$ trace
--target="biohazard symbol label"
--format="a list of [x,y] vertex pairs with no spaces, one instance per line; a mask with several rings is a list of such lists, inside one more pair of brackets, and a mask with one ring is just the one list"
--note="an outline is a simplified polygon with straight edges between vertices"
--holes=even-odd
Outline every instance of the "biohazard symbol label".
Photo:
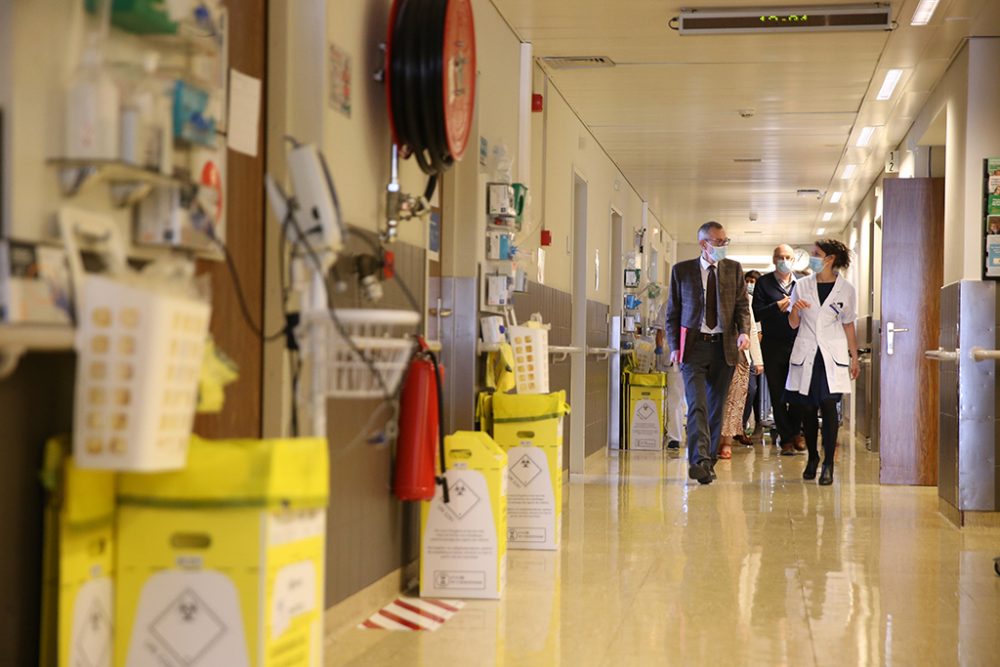
[[98,600],[94,600],[87,612],[84,623],[78,628],[78,634],[76,644],[76,656],[78,656],[81,667],[97,667],[111,663],[109,657],[110,643],[112,632],[110,618],[105,608]]
[[509,467],[509,471],[512,477],[523,486],[529,485],[542,471],[541,467],[536,464],[529,455],[526,454],[517,460]]
[[635,414],[636,419],[643,421],[654,419],[657,415],[657,411],[652,405],[647,402],[644,402],[637,407]]
[[458,480],[453,485],[449,487],[449,503],[442,505],[448,512],[458,519],[464,518],[480,501],[480,497],[462,480]]
[[161,614],[150,627],[151,634],[175,659],[185,666],[198,665],[200,660],[208,652],[209,648],[225,635],[227,628],[217,614],[199,597],[190,589],[185,589]]

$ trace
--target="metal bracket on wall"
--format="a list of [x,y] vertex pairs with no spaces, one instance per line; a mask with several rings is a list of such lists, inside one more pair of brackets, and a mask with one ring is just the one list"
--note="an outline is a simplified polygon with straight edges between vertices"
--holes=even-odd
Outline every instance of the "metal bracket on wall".
[[989,350],[977,347],[973,347],[970,352],[970,355],[973,360],[977,362],[990,361],[1000,361],[1000,350]]
[[551,357],[552,363],[558,363],[566,360],[570,354],[583,352],[585,351],[582,347],[564,346],[549,346],[548,350]]
[[60,158],[47,161],[58,169],[58,178],[62,194],[67,197],[75,196],[93,183],[104,182],[108,184],[112,201],[117,208],[126,208],[139,202],[158,186],[182,186],[184,181],[155,171],[118,161],[65,159]]
[[0,325],[0,380],[9,377],[16,369],[21,357],[29,351],[68,351],[73,348],[74,336],[74,329],[67,326],[15,325]]
[[609,359],[611,355],[617,355],[621,353],[619,349],[607,347],[588,347],[587,351],[588,355],[593,355],[597,357],[597,360],[601,361]]

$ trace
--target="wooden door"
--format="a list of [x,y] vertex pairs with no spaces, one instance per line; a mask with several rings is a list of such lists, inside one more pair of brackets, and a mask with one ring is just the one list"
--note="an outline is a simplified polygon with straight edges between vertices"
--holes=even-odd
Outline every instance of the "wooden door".
[[936,485],[939,406],[937,365],[924,357],[924,351],[938,347],[940,320],[940,292],[943,274],[944,179],[937,178],[885,179],[882,227],[882,247],[880,393],[880,482],[885,484]]
[[[217,345],[239,365],[240,379],[227,388],[225,408],[220,414],[198,416],[195,433],[209,438],[260,437],[262,429],[263,343],[243,320],[231,277],[224,263],[204,261],[199,269],[211,275],[213,309],[211,331]],[[267,141],[265,136],[267,104],[263,103],[258,129],[260,138],[258,155],[253,157],[230,150],[227,156],[227,175],[228,227],[226,240],[241,280],[252,319],[258,324],[264,321],[263,288],[265,221],[264,177]],[[263,81],[263,97],[266,101],[266,46],[267,9],[265,0],[243,0],[228,3],[229,37],[228,59],[231,67]]]

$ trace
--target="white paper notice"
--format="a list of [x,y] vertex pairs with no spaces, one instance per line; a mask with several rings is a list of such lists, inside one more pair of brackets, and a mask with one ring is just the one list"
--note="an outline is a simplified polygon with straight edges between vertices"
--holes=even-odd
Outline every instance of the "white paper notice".
[[258,156],[258,128],[260,116],[262,80],[244,74],[234,69],[230,69],[230,85],[228,127],[228,147],[233,150],[254,157]]

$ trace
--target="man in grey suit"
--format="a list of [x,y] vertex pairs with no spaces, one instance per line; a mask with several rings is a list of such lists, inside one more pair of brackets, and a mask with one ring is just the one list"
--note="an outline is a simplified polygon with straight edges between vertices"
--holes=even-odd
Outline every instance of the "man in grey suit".
[[729,240],[722,225],[716,222],[707,222],[699,228],[698,239],[702,252],[700,258],[676,264],[672,272],[666,322],[666,327],[672,362],[680,363],[688,406],[687,439],[690,478],[709,485],[715,477],[714,468],[720,438],[724,408],[735,367],[741,353],[749,348],[750,317],[749,302],[741,264],[725,258]]

